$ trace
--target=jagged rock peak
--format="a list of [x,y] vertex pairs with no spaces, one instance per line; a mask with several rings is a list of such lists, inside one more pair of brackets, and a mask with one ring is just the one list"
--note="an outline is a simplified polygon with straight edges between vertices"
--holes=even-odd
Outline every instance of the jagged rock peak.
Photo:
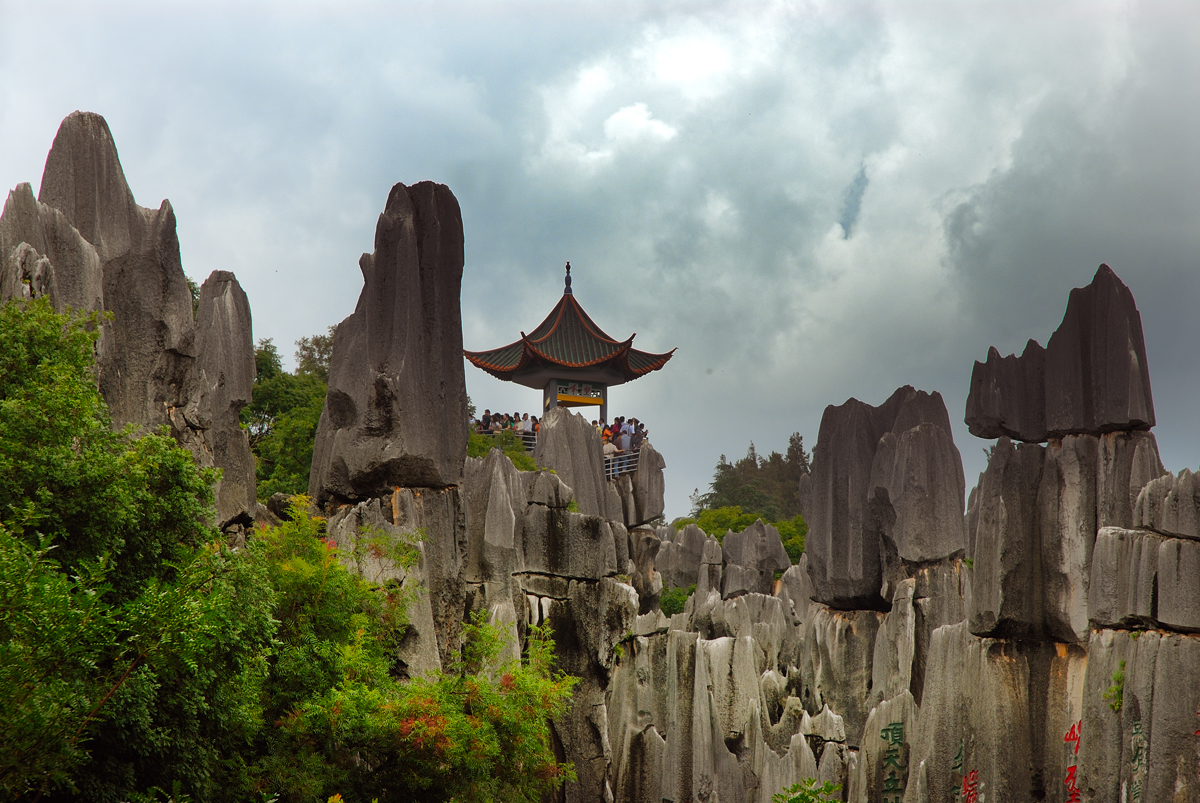
[[328,392],[316,438],[309,492],[320,505],[334,498],[345,501],[368,498],[396,487],[445,487],[458,485],[462,478],[467,438],[466,398],[459,299],[464,261],[462,218],[458,202],[447,186],[423,181],[411,187],[396,183],[377,222],[374,252],[359,259],[364,285],[354,313],[340,324],[334,337]]
[[83,237],[100,251],[103,260],[129,249],[129,220],[138,208],[123,172],[113,137],[105,119],[97,113],[75,111],[63,120],[56,135],[45,165],[38,200],[63,212]]
[[1031,339],[1022,355],[1002,357],[991,347],[986,362],[974,364],[966,409],[966,422],[972,435],[990,439],[1004,436],[1027,442],[1041,442],[1071,434],[1093,434],[1150,429],[1155,419],[1141,320],[1133,296],[1108,265],[1101,264],[1089,286],[1072,289],[1063,320],[1044,349]]
[[852,398],[840,406],[827,406],[822,418],[810,481],[802,484],[802,505],[808,526],[809,569],[816,599],[834,608],[886,609],[891,596],[886,593],[885,569],[898,561],[923,562],[950,556],[966,547],[962,515],[965,483],[959,454],[953,443],[947,411],[940,394],[922,392],[905,385],[877,408]]
[[197,373],[199,422],[207,429],[206,438],[215,466],[224,470],[216,495],[218,525],[225,526],[234,521],[247,525],[252,523],[256,506],[255,463],[249,447],[248,433],[239,426],[240,410],[250,402],[256,371],[250,305],[233,272],[215,270],[201,286],[197,313]]

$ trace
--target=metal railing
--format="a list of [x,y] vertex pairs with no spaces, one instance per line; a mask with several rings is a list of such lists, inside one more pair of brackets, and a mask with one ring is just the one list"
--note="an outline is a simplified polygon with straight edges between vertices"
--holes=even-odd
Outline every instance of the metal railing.
[[[604,456],[604,470],[606,479],[611,480],[624,475],[634,473],[638,470],[640,454],[640,449],[613,455]],[[526,451],[531,453],[537,444],[537,433],[512,433],[520,438]],[[491,435],[508,430],[484,431],[478,434]]]
[[511,430],[502,430],[494,431],[488,430],[477,432],[480,434],[490,436],[500,432],[510,432],[519,438],[523,443],[524,447],[527,452],[532,452],[537,443],[537,433],[515,432]]
[[604,456],[605,478],[611,480],[623,475],[636,472],[638,468],[640,450],[636,451],[632,450],[623,454],[609,455]]

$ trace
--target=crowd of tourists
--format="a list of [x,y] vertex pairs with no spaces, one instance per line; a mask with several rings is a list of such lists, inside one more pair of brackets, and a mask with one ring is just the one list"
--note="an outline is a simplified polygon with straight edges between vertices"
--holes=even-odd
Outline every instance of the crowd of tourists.
[[484,434],[508,431],[522,435],[526,434],[533,435],[537,433],[540,425],[538,417],[519,413],[510,414],[497,412],[493,414],[490,410],[485,410],[483,414],[479,419],[472,419],[470,428],[479,433]]
[[[601,420],[593,420],[592,424],[601,436],[607,476],[612,477],[633,469],[632,455],[640,449],[642,443],[648,439],[648,433],[644,423],[633,417],[627,418],[618,416],[611,425]],[[471,420],[470,425],[473,431],[483,434],[493,434],[508,431],[522,437],[530,448],[540,428],[539,418],[526,413],[493,413],[486,408],[481,417]]]
[[635,418],[617,417],[611,426],[601,421],[593,421],[593,424],[601,434],[606,476],[610,479],[625,473],[635,471],[637,467],[634,457],[648,436],[644,423]]

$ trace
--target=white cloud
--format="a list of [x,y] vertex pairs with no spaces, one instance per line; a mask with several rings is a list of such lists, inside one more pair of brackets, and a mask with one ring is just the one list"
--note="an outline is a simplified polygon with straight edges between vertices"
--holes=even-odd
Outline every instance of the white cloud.
[[[273,336],[281,348],[348,315],[360,285],[356,256],[371,247],[374,223],[391,183],[429,178],[449,183],[463,206],[468,262],[462,299],[468,347],[498,346],[541,319],[561,291],[561,264],[571,258],[577,294],[602,327],[649,350],[681,349],[663,372],[618,389],[614,406],[648,420],[668,463],[668,513],[681,514],[692,488],[706,484],[717,455],[781,447],[796,429],[813,445],[822,408],[854,395],[877,404],[904,382],[945,393],[953,421],[960,419],[972,359],[1053,330],[1071,287],[1087,281],[1099,260],[1109,260],[1131,286],[1143,309],[1160,410],[1181,410],[1200,390],[1175,375],[1200,376],[1197,358],[1169,344],[1194,343],[1200,221],[1200,116],[1189,90],[1200,81],[1200,29],[1195,13],[1152,2],[1061,0],[1028,7],[1005,2],[569,4],[536,1],[501,10],[475,2],[449,7],[358,3],[352,15],[317,6],[296,17],[271,4],[250,13],[118,4],[102,15],[65,3],[0,6],[0,181],[36,181],[59,118],[79,107],[108,115],[133,191],[146,206],[170,196],[178,212],[185,270],[200,277],[216,266],[235,270],[251,295],[257,336]],[[468,373],[476,403],[519,409],[524,390]],[[838,224],[848,187],[864,168],[869,179],[849,241]],[[978,451],[959,429],[964,458]]]
[[645,140],[664,142],[671,140],[676,136],[677,130],[669,125],[653,118],[646,103],[638,102],[620,109],[605,120],[603,126],[605,136],[618,145],[630,144]]

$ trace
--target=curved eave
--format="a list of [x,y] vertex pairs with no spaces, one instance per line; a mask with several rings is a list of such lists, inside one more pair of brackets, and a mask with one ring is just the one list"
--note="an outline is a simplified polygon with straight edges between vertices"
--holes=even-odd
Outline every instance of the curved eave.
[[[574,369],[614,366],[629,381],[661,369],[673,356],[677,348],[665,353],[655,354],[632,349],[633,337],[621,344],[617,352],[594,360],[578,362],[561,360],[544,353],[524,337],[520,340],[500,348],[483,352],[463,351],[465,358],[477,367],[501,380],[512,381],[514,375],[532,367],[551,366]],[[497,357],[510,350],[519,343],[522,347],[520,358],[515,362],[498,360]]]
[[[529,363],[529,355],[521,340],[492,350],[476,352],[463,350],[464,357],[474,365],[497,378],[504,380],[511,380],[513,373],[520,370]],[[505,355],[505,351],[510,353],[517,344],[522,344],[521,353],[516,362],[512,362],[511,355]]]
[[[622,369],[629,379],[635,379],[662,368],[672,357],[677,349],[673,349],[666,353],[656,354],[630,349],[623,356],[623,362]],[[639,364],[635,367],[631,364],[630,357],[636,357]]]

